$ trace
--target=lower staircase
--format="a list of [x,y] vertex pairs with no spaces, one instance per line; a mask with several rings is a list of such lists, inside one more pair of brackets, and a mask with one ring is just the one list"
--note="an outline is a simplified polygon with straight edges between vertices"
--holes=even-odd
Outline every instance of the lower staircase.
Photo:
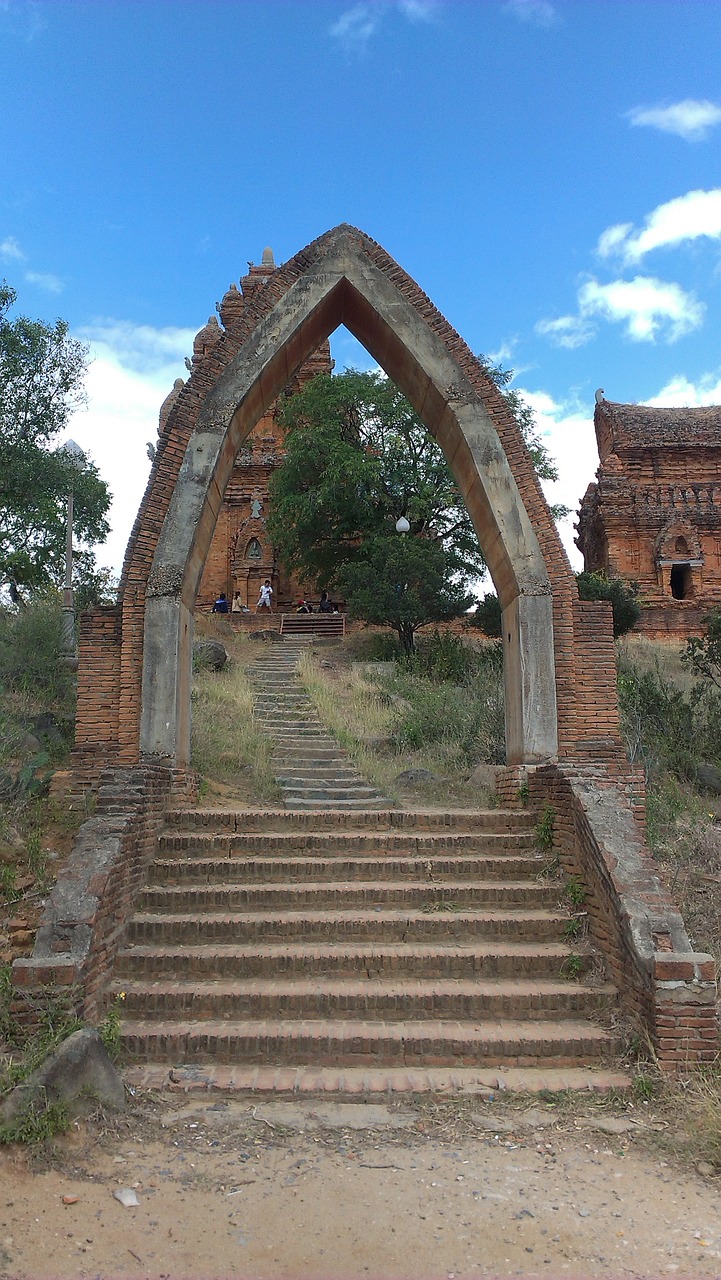
[[360,1092],[392,1089],[593,1087],[627,1082],[608,1067],[619,1047],[611,1027],[617,998],[614,987],[590,975],[591,956],[576,956],[563,934],[569,917],[559,903],[562,887],[534,847],[534,816],[524,811],[317,813],[178,810],[169,814],[151,873],[116,966],[113,993],[123,993],[121,1037],[125,1060],[137,1064],[136,1081],[177,1086]]

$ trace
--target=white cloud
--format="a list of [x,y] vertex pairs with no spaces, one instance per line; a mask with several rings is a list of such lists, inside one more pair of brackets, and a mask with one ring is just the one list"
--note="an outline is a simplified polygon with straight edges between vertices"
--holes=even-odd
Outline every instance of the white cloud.
[[47,292],[58,294],[64,290],[64,283],[57,275],[50,273],[43,273],[32,271],[27,271],[24,276],[25,281],[30,284]]
[[359,3],[345,11],[337,21],[330,27],[330,33],[346,50],[361,52],[365,50],[371,37],[377,29],[379,13],[377,7],[374,11],[369,4]]
[[653,127],[665,132],[675,134],[687,140],[696,141],[704,139],[713,127],[721,122],[721,106],[707,100],[687,99],[664,107],[658,106],[649,108],[637,107],[626,113],[632,125]]
[[433,21],[436,17],[438,13],[438,5],[437,0],[398,0],[398,7],[401,13],[412,22],[426,22]]
[[600,257],[606,258],[619,251],[633,230],[633,224],[629,222],[614,225],[606,229],[600,236],[597,248],[597,252]]
[[596,327],[593,321],[597,317],[612,323],[625,323],[626,336],[635,341],[654,341],[659,337],[670,343],[698,328],[703,322],[706,307],[692,293],[688,293],[675,283],[662,281],[652,277],[637,276],[631,280],[618,279],[603,285],[592,277],[583,283],[578,292],[578,314],[538,321],[536,331],[558,346],[573,349],[595,337]]
[[0,256],[9,261],[20,261],[24,260],[26,256],[15,237],[9,235],[0,245]]
[[541,320],[536,324],[535,329],[540,335],[548,338],[554,345],[568,349],[575,349],[585,344],[595,336],[596,328],[588,319],[581,315],[566,315],[555,319]]
[[437,18],[440,8],[440,0],[389,0],[362,0],[344,11],[339,18],[329,29],[331,35],[349,52],[364,53],[371,39],[379,30],[386,15],[394,10],[411,23],[415,24],[432,22]]
[[151,465],[146,452],[147,442],[156,442],[159,409],[177,377],[188,377],[182,358],[191,351],[195,330],[175,328],[156,329],[144,325],[136,326],[124,321],[105,320],[74,334],[90,341],[92,361],[86,382],[88,408],[74,415],[68,433],[93,459],[114,495],[110,514],[111,532],[106,544],[98,550],[98,562],[119,574],[129,537],[146,484]]
[[721,369],[714,373],[702,375],[695,384],[683,374],[674,375],[656,395],[643,403],[655,407],[698,407],[721,404]]
[[548,0],[506,0],[503,9],[523,21],[541,27],[548,27],[554,24],[558,19],[557,8]]
[[574,542],[574,526],[580,501],[588,485],[594,478],[599,462],[591,407],[575,399],[559,403],[545,392],[530,392],[519,388],[520,393],[533,410],[538,429],[551,455],[557,463],[559,478],[557,482],[543,482],[543,488],[549,503],[565,505],[572,513],[558,524],[558,528],[564,546],[574,569],[583,568],[582,557]]
[[698,189],[660,205],[648,215],[642,230],[634,231],[632,224],[620,224],[604,231],[599,240],[597,251],[602,258],[618,253],[629,263],[637,263],[648,253],[656,249],[675,245],[704,237],[717,240],[721,238],[721,188],[706,190]]
[[160,329],[147,325],[140,325],[108,318],[102,318],[79,330],[77,335],[90,343],[92,352],[100,358],[105,358],[135,373],[145,375],[157,386],[164,386],[170,376],[171,380],[179,374],[169,372],[183,363],[184,357],[192,355],[193,341],[196,333],[194,329],[168,326]]
[[625,323],[627,336],[636,341],[654,341],[657,336],[665,336],[667,341],[674,341],[702,325],[705,308],[693,295],[682,290],[679,285],[648,277],[638,276],[631,280],[616,280],[604,285],[592,278],[584,283],[579,292],[579,310],[583,317],[597,315],[611,322]]

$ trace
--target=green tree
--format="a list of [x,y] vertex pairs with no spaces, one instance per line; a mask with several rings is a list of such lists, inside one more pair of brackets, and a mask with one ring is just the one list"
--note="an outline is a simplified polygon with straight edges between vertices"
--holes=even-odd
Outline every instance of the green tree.
[[691,637],[687,639],[685,649],[681,656],[682,662],[697,676],[721,689],[721,610],[716,609],[704,617],[705,633],[699,637]]
[[466,591],[463,574],[449,575],[449,555],[441,544],[422,537],[377,537],[365,548],[365,558],[346,564],[341,573],[340,584],[351,612],[371,623],[389,626],[395,630],[405,654],[414,653],[416,631],[427,624],[451,619],[464,612],[473,602],[473,597]]
[[271,482],[272,511],[268,526],[279,556],[288,566],[321,586],[338,586],[342,567],[367,558],[367,542],[385,535],[396,541],[395,523],[404,514],[410,523],[410,537],[439,545],[449,554],[449,572],[481,573],[484,565],[475,531],[443,453],[397,387],[381,375],[350,370],[336,377],[320,375],[283,405],[280,419],[287,429],[286,457]]
[[576,579],[580,598],[584,600],[606,600],[611,603],[613,615],[613,635],[617,638],[629,632],[641,618],[641,608],[637,600],[638,588],[636,582],[627,582],[619,578],[609,578],[601,572],[584,571],[576,575]]
[[67,492],[72,488],[74,497],[74,527],[77,538],[87,544],[103,540],[109,530],[106,518],[111,496],[95,467],[84,455],[74,461],[63,449],[50,447],[84,399],[83,385],[87,364],[87,347],[69,336],[67,323],[58,319],[53,326],[21,316],[11,319],[8,314],[17,296],[5,281],[0,286],[0,586],[7,588],[13,602],[20,602],[26,594],[63,581]]

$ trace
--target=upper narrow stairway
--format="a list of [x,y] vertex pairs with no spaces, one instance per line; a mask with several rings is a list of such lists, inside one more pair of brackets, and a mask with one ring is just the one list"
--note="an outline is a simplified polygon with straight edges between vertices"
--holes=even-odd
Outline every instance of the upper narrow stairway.
[[274,740],[273,767],[285,804],[288,809],[374,810],[387,809],[390,803],[354,769],[347,755],[321,723],[314,706],[296,674],[297,659],[307,644],[302,639],[275,643],[247,669],[254,692],[254,715],[257,725]]

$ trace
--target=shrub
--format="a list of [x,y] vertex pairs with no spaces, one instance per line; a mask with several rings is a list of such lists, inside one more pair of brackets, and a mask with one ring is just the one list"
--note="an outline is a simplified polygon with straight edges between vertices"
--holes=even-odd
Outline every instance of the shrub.
[[608,601],[612,604],[613,620],[613,635],[617,638],[629,632],[640,619],[641,609],[637,599],[638,585],[634,582],[627,582],[619,578],[608,578],[604,573],[584,571],[576,576],[577,585],[580,599],[590,601]]

